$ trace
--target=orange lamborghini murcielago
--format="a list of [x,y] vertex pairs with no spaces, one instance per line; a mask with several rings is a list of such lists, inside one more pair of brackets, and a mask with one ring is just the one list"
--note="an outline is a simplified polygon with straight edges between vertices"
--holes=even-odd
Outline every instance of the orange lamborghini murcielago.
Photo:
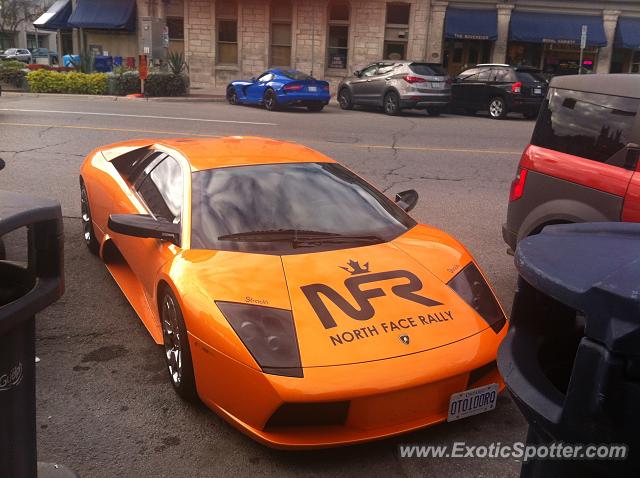
[[434,227],[418,224],[407,213],[418,200],[415,190],[401,192],[393,201],[334,160],[306,147],[264,138],[231,137],[216,139],[162,139],[127,141],[92,151],[81,168],[80,185],[84,237],[90,252],[98,253],[157,344],[163,345],[170,381],[181,397],[201,400],[244,433],[268,445],[283,448],[336,446],[381,438],[494,409],[502,383],[495,364],[496,352],[507,328],[506,318],[488,283],[469,252],[455,239]]

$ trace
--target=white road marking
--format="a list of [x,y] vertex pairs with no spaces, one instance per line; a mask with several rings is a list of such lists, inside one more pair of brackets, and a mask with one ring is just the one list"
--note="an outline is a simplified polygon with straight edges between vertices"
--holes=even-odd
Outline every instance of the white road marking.
[[159,119],[183,121],[208,122],[213,123],[247,124],[252,125],[279,126],[275,123],[242,121],[229,120],[207,119],[197,118],[175,117],[166,116],[144,115],[123,114],[113,113],[91,112],[70,111],[50,110],[26,109],[0,108],[0,111],[17,112],[42,113],[57,114],[91,115],[98,116],[125,117],[147,119]]

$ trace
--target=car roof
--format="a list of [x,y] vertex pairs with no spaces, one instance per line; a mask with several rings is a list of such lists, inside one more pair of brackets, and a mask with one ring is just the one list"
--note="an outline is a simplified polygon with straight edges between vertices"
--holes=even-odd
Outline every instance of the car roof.
[[626,74],[588,74],[586,75],[574,75],[558,76],[551,79],[550,88],[568,89],[585,92],[634,98],[640,98],[640,75]]
[[194,172],[202,170],[226,167],[286,163],[325,162],[335,163],[332,159],[303,145],[268,138],[245,136],[232,136],[217,138],[183,138],[161,139],[147,139],[121,142],[99,148],[108,161],[137,148],[158,146],[176,150],[186,158]]

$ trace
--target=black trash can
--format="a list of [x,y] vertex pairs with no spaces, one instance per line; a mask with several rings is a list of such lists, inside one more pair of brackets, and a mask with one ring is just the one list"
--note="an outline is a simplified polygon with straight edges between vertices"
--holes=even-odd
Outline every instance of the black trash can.
[[534,460],[523,463],[521,477],[537,477],[640,476],[640,224],[620,223],[593,223],[547,227],[541,234],[524,239],[518,246],[515,257],[519,278],[508,334],[499,349],[498,366],[516,403],[529,422],[527,445],[561,442],[568,444],[618,444],[628,446],[628,456],[624,460],[586,459],[577,451],[578,460]]
[[[57,202],[42,200],[19,194],[0,191],[0,276],[0,477],[36,478],[37,461],[36,442],[35,387],[35,314],[57,300],[64,293],[63,269],[63,226],[60,206]],[[13,232],[25,230],[25,240],[14,246],[24,248],[24,261],[14,261],[8,252],[10,244],[4,244]]]

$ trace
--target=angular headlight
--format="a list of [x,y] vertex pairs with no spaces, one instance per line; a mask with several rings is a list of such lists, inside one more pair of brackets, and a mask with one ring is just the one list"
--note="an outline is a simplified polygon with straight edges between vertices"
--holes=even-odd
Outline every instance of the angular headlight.
[[293,319],[291,311],[276,308],[229,302],[215,301],[217,305],[235,332],[259,365],[264,373],[294,377],[303,377],[298,343]]
[[449,281],[447,285],[451,288],[484,319],[493,330],[497,333],[505,326],[506,319],[493,293],[475,264],[471,262]]

